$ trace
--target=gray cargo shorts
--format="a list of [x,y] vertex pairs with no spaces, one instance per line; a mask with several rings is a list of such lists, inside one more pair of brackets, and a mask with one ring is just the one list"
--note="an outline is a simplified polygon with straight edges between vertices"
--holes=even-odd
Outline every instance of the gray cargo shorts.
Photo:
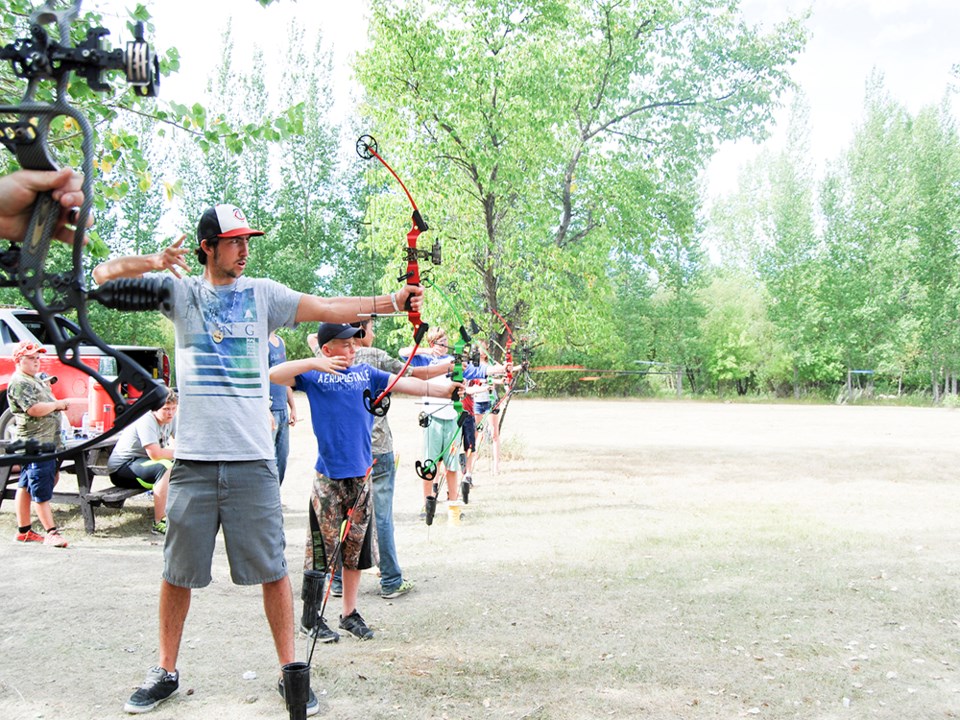
[[188,588],[203,588],[211,582],[211,565],[217,534],[222,525],[225,546],[233,582],[239,585],[253,585],[273,582],[287,576],[287,566],[284,554],[285,544],[279,485],[275,463],[271,460],[216,462],[176,460],[170,478],[167,505],[167,530],[164,547],[164,579],[172,585]]

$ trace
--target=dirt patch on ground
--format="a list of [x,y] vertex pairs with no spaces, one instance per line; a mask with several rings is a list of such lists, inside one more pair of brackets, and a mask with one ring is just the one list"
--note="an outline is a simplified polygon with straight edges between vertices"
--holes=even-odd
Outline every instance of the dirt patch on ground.
[[[378,597],[376,576],[364,576],[359,608],[377,635],[374,640],[317,647],[313,675],[326,717],[399,718],[854,718],[955,717],[960,714],[958,577],[960,412],[936,409],[517,400],[510,407],[504,434],[508,452],[497,477],[481,457],[475,489],[461,526],[448,525],[442,513],[430,530],[419,519],[420,485],[411,468],[420,446],[415,403],[397,398],[390,416],[401,458],[396,500],[397,540],[404,573],[418,585],[411,595],[388,602]],[[0,562],[4,568],[0,628],[0,718],[119,718],[123,702],[156,659],[156,602],[162,557],[145,502],[121,511],[100,510],[96,535],[86,536],[77,510],[54,508],[72,544],[68,550],[15,545],[13,503],[5,502],[0,513]],[[219,546],[211,586],[195,593],[181,652],[182,694],[153,713],[155,718],[281,718],[287,716],[274,689],[277,667],[257,589],[234,587]],[[291,461],[283,491],[290,567],[298,594],[314,443],[308,421],[293,431]]]

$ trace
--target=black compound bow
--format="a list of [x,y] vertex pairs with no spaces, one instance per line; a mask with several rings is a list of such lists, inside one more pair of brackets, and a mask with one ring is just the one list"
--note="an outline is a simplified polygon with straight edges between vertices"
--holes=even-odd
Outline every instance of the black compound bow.
[[[155,96],[159,81],[159,61],[143,37],[143,26],[138,22],[134,39],[123,49],[111,50],[103,46],[104,28],[88,29],[85,40],[70,47],[72,23],[79,17],[80,0],[59,11],[54,0],[48,0],[30,16],[30,38],[20,38],[0,49],[0,60],[10,61],[15,75],[28,81],[27,90],[18,105],[0,105],[0,115],[16,119],[0,121],[0,141],[15,155],[22,169],[55,171],[59,168],[47,140],[54,119],[69,118],[80,128],[84,200],[76,216],[70,268],[60,271],[48,268],[48,256],[61,210],[49,192],[38,195],[23,239],[11,239],[9,248],[0,253],[0,287],[17,287],[42,320],[60,361],[89,375],[103,386],[115,405],[116,423],[108,432],[67,449],[31,440],[0,444],[0,465],[58,459],[75,454],[119,431],[150,410],[158,409],[165,401],[166,389],[136,362],[103,341],[89,323],[87,303],[89,298],[115,310],[155,310],[169,303],[172,281],[167,278],[124,279],[106,283],[94,292],[84,287],[83,262],[84,231],[92,208],[94,143],[92,126],[86,117],[68,103],[68,86],[71,72],[82,76],[93,91],[109,90],[101,75],[106,71],[122,71],[140,96]],[[118,376],[111,381],[81,361],[80,346],[93,345],[117,361]],[[56,320],[56,313],[75,309],[80,332],[67,336]],[[43,81],[56,81],[55,97],[50,103],[37,100],[37,91]],[[135,402],[126,401],[119,390],[124,384],[141,392]],[[46,29],[56,24],[59,40],[54,40]]]

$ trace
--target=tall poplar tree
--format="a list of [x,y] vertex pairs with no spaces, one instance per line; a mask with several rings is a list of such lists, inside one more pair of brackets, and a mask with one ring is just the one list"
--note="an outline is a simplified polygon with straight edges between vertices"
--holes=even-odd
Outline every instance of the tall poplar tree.
[[852,390],[852,371],[867,370],[892,375],[899,374],[909,353],[906,320],[910,318],[917,296],[908,270],[914,240],[911,228],[913,195],[911,178],[902,171],[911,164],[911,120],[905,110],[891,99],[885,90],[880,76],[874,75],[867,84],[864,124],[856,132],[853,143],[827,181],[824,209],[826,221],[826,264],[823,296],[828,309],[827,323],[842,353],[848,374],[847,391]]
[[914,218],[911,224],[917,237],[909,267],[917,287],[918,342],[923,349],[924,362],[935,402],[940,399],[940,382],[944,381],[944,390],[956,394],[956,377],[960,369],[960,252],[960,143],[955,122],[945,107],[930,108],[920,111],[914,124],[912,160],[909,167],[915,183]]

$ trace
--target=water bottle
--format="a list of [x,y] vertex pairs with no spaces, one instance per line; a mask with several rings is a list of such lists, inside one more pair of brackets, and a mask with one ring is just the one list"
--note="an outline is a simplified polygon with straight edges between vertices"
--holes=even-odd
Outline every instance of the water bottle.
[[85,437],[89,435],[89,413],[85,412],[82,414],[81,427],[82,432]]

